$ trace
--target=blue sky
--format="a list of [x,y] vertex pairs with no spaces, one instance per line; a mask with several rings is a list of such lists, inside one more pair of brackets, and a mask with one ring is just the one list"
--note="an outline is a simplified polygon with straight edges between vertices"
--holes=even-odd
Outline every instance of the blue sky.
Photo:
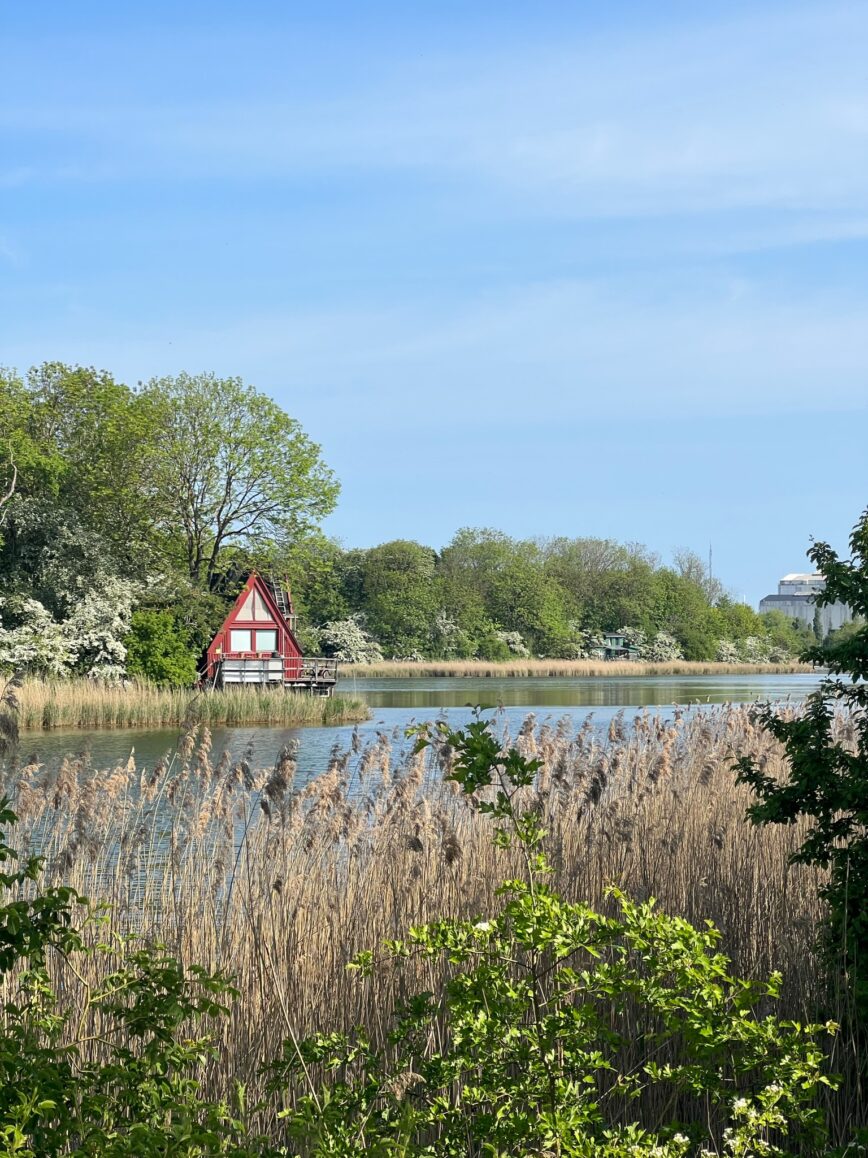
[[104,366],[129,383],[183,370],[239,375],[269,393],[302,423],[342,481],[344,494],[326,529],[353,546],[407,536],[441,547],[460,525],[493,525],[516,535],[596,535],[644,542],[666,557],[674,547],[714,548],[715,569],[736,594],[756,602],[785,571],[801,568],[811,535],[842,547],[868,495],[868,3],[490,3],[198,3],[0,3],[3,96],[0,105],[0,362],[21,368],[49,358]]

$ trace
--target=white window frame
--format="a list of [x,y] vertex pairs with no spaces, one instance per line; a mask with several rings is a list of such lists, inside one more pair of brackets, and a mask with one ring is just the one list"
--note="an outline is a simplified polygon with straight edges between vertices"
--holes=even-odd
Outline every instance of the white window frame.
[[[241,629],[235,628],[230,628],[230,652],[235,653],[252,651],[252,631],[248,628]],[[236,636],[246,636],[246,646],[240,646],[236,641]]]
[[[255,649],[257,653],[267,652],[271,653],[277,650],[278,644],[278,633],[276,628],[262,629],[256,628],[256,645]],[[261,641],[261,636],[267,636],[271,637],[272,641],[270,645],[266,646]]]

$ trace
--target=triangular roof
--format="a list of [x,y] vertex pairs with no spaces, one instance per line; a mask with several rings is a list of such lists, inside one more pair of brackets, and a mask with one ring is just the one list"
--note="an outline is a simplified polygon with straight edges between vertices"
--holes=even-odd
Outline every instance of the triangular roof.
[[289,628],[286,618],[277,606],[273,593],[268,583],[256,572],[252,572],[238,596],[227,618],[235,621],[239,620],[252,623],[272,621]]

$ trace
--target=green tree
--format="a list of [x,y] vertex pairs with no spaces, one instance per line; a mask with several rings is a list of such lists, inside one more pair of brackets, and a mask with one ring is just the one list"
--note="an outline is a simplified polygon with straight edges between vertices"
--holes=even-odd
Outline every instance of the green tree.
[[756,611],[747,604],[736,602],[727,596],[722,596],[716,603],[711,617],[716,638],[738,641],[751,637],[762,636],[766,634],[765,626]]
[[142,400],[160,426],[161,435],[150,466],[149,489],[154,503],[154,514],[170,550],[176,543],[190,580],[211,589],[221,581],[221,552],[230,547],[260,551],[271,543],[285,544],[310,532],[335,506],[339,488],[332,471],[323,463],[319,448],[275,402],[238,378],[220,378],[211,373],[153,379],[142,391]]
[[137,581],[155,564],[152,509],[146,490],[147,468],[154,432],[134,393],[103,371],[52,362],[30,369],[25,380],[8,372],[0,373],[0,479],[7,476],[10,463],[17,474],[14,494],[4,508],[3,536],[0,542],[0,570],[6,591],[37,599],[57,617],[66,617],[74,604],[111,574]]
[[457,622],[470,640],[475,642],[478,656],[487,658],[501,652],[494,635],[498,628],[520,633],[537,655],[566,655],[573,635],[571,624],[576,614],[576,603],[555,575],[546,570],[546,549],[543,543],[530,540],[518,541],[490,528],[462,528],[443,551],[439,568],[445,609]]
[[866,624],[865,619],[857,618],[844,623],[838,628],[830,631],[823,642],[824,665],[828,662],[829,658],[833,657],[840,647],[849,643],[853,636],[857,634],[865,628]]
[[537,540],[536,545],[545,570],[564,590],[585,626],[604,630],[615,629],[625,622],[644,627],[645,601],[642,597],[642,588],[650,579],[656,564],[656,559],[638,544],[621,544],[608,539],[558,537]]
[[724,584],[710,572],[710,560],[706,563],[698,553],[690,549],[681,548],[674,552],[673,559],[674,568],[681,577],[690,581],[702,590],[706,600],[711,605],[716,605],[725,595]]
[[814,635],[810,627],[801,620],[792,618],[779,611],[764,612],[760,617],[764,631],[773,647],[791,654],[798,654],[815,643]]
[[701,586],[693,579],[667,568],[662,568],[655,574],[653,583],[654,599],[651,614],[654,631],[664,631],[675,637],[683,649],[685,657],[690,660],[705,660],[714,658],[717,648],[717,640],[713,611]]
[[518,632],[525,638],[533,654],[558,657],[566,654],[573,636],[571,625],[572,615],[561,587],[529,559],[520,556],[498,571],[492,584],[487,608],[492,620],[506,630]]
[[395,540],[360,553],[356,580],[359,584],[360,609],[366,617],[368,628],[389,655],[408,655],[415,652],[426,653],[430,647],[435,618],[439,606],[435,575],[435,555],[432,549],[413,541]]
[[140,570],[152,560],[141,558],[142,550],[149,546],[153,515],[148,500],[148,482],[151,457],[160,434],[149,411],[126,385],[116,382],[108,371],[53,362],[32,368],[26,380],[33,402],[31,428],[46,453],[54,453],[64,462],[61,484],[64,505],[73,509],[83,524],[110,545],[111,553],[129,568]]
[[494,637],[495,628],[487,610],[495,575],[514,554],[514,545],[511,539],[499,532],[488,529],[461,528],[439,555],[438,570],[441,603],[445,613],[458,624],[466,639],[468,654],[491,660],[508,657],[508,648]]
[[296,611],[307,626],[317,627],[326,622],[343,620],[349,616],[353,609],[347,597],[345,579],[348,566],[348,556],[339,543],[319,533],[313,533],[287,544],[286,554],[274,558],[275,571],[289,578]]
[[655,593],[654,588],[655,562],[638,549],[624,548],[618,556],[616,564],[610,571],[602,572],[589,591],[589,595],[583,604],[582,623],[585,628],[596,631],[616,631],[623,625],[635,626],[647,632],[658,630],[653,614]]
[[[749,756],[738,760],[738,780],[749,785],[758,799],[748,812],[754,824],[792,824],[804,817],[809,823],[808,833],[793,858],[798,863],[818,865],[829,870],[829,880],[822,890],[830,908],[826,947],[848,981],[858,1018],[868,1026],[868,683],[868,591],[868,510],[850,535],[851,559],[841,559],[827,543],[817,542],[807,554],[827,581],[816,601],[821,606],[841,600],[864,622],[829,651],[815,644],[804,652],[805,660],[828,664],[830,674],[806,700],[803,711],[792,716],[767,703],[758,712],[763,725],[785,748],[789,767],[784,781],[772,776]],[[846,713],[842,724],[839,711]]]
[[127,649],[126,667],[129,675],[142,677],[160,686],[184,687],[192,685],[196,678],[196,656],[192,650],[188,633],[179,626],[174,614],[168,610],[140,609],[132,614],[130,633],[124,641]]

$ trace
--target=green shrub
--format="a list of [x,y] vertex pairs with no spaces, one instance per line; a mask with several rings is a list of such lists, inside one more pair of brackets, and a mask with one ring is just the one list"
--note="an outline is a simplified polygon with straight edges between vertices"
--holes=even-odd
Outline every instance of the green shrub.
[[131,630],[125,641],[127,649],[127,670],[130,675],[142,677],[159,686],[178,687],[191,686],[196,680],[196,658],[192,652],[187,634],[177,623],[172,613],[167,610],[149,610],[141,609],[132,614]]
[[[95,945],[99,913],[68,887],[37,889],[40,861],[32,857],[20,868],[0,871],[0,973],[5,995],[0,1043],[0,1158],[38,1158],[66,1154],[103,1158],[126,1155],[230,1155],[241,1158],[274,1153],[252,1136],[242,1120],[243,1090],[238,1090],[238,1106],[202,1099],[199,1086],[204,1067],[216,1050],[202,1023],[223,1016],[234,991],[225,977],[194,966],[188,969],[157,947],[144,949],[125,941]],[[107,962],[100,985],[93,987],[85,981],[80,957],[102,954]],[[16,855],[0,832],[0,864],[7,865]],[[0,803],[0,826],[12,825],[16,818],[4,801]]]
[[[751,786],[758,800],[748,812],[756,824],[793,824],[802,817],[810,821],[809,831],[793,860],[829,869],[829,878],[823,892],[829,908],[826,948],[851,997],[856,1020],[868,1031],[868,683],[868,510],[850,535],[852,559],[842,561],[827,543],[816,543],[807,554],[826,580],[825,590],[815,599],[819,607],[839,600],[849,607],[860,623],[837,636],[833,647],[815,643],[802,654],[803,660],[827,665],[830,673],[796,715],[781,714],[773,704],[763,705],[757,712],[765,728],[784,746],[789,762],[789,776],[784,782],[770,776],[759,763],[747,756],[738,761],[738,780]],[[845,728],[837,727],[836,709],[846,713]]]
[[513,656],[507,643],[502,637],[502,634],[492,627],[479,639],[476,650],[476,658],[491,662],[498,662],[510,660]]
[[[440,725],[454,754],[452,779],[495,821],[494,841],[519,856],[524,872],[502,885],[502,911],[480,920],[436,920],[361,956],[354,963],[362,976],[421,958],[433,978],[446,971],[446,984],[407,996],[398,1007],[390,1045],[378,1051],[363,1034],[323,1034],[285,1046],[284,1057],[271,1067],[271,1091],[293,1094],[284,1116],[295,1153],[307,1155],[506,1156],[618,1156],[781,1155],[787,1146],[821,1143],[824,1130],[816,1096],[824,1082],[818,1027],[779,1021],[769,1012],[781,980],[749,981],[732,976],[727,959],[717,950],[718,932],[658,913],[652,900],[637,904],[612,889],[610,915],[565,901],[546,884],[550,869],[542,849],[544,834],[534,813],[520,810],[521,791],[530,786],[540,765],[511,750],[504,754],[487,724],[479,718],[459,733]],[[626,1048],[640,1045],[642,1064],[625,1065]]]

